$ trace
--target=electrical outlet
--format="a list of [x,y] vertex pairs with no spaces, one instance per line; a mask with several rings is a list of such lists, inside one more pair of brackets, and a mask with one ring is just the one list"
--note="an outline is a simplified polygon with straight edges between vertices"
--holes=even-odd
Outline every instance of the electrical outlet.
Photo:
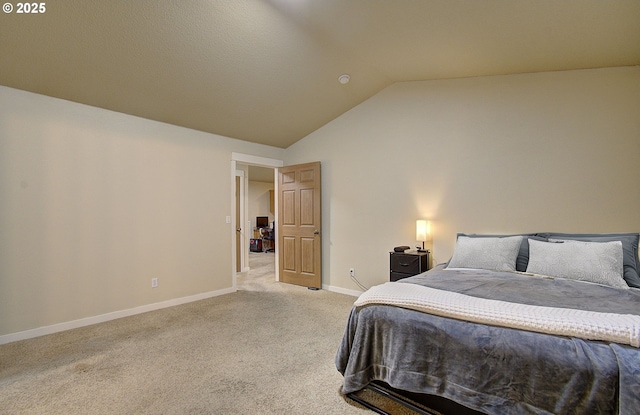
[[355,272],[354,268],[350,268],[349,271],[349,273],[351,277],[355,277]]
[[157,288],[158,286],[158,278],[152,278],[151,283],[151,287],[153,288]]

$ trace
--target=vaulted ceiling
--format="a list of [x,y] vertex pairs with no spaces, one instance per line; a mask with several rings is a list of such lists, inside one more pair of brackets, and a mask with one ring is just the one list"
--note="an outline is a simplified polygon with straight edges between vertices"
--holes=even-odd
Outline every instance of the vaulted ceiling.
[[[0,13],[0,84],[41,94],[225,136],[285,148],[395,82],[636,65],[640,65],[640,0],[185,0],[44,0],[44,14],[18,14],[16,1],[8,0],[14,6],[12,13]],[[340,84],[337,77],[349,73],[350,83]]]

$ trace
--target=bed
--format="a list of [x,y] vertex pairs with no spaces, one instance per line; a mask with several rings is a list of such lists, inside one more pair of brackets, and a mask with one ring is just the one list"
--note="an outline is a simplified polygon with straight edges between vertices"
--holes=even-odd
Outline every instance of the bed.
[[344,377],[342,392],[350,396],[365,388],[389,390],[414,400],[424,398],[450,403],[454,413],[519,414],[640,414],[640,283],[637,234],[581,234],[537,233],[517,235],[458,235],[453,256],[447,264],[442,264],[423,274],[373,287],[359,297],[349,315],[344,335],[336,355],[336,367]]

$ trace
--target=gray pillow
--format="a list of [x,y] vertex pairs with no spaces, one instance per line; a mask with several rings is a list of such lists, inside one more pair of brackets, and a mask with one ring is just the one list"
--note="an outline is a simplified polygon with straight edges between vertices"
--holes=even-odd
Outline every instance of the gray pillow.
[[482,269],[500,271],[516,271],[516,261],[520,248],[523,236],[502,237],[490,238],[492,237],[472,238],[464,236],[459,236],[456,242],[456,246],[452,257],[446,268],[467,268]]
[[623,277],[628,285],[632,287],[640,288],[640,260],[638,256],[638,247],[640,238],[640,234],[636,233],[618,233],[596,234],[582,234],[560,233],[546,233],[537,235],[549,238],[565,240],[575,240],[589,242],[598,242],[621,241],[623,250],[623,264],[624,270]]
[[601,242],[586,242],[569,240],[559,243],[530,240],[530,257],[527,272],[544,275],[603,284],[614,287],[628,289],[629,287],[623,278],[623,253],[621,241]]
[[456,237],[465,236],[475,238],[500,237],[523,236],[516,262],[516,270],[519,271],[525,272],[528,264],[529,258],[529,239],[533,239],[543,241],[547,241],[546,237],[533,234],[514,234],[508,235],[474,234],[470,234],[458,233]]

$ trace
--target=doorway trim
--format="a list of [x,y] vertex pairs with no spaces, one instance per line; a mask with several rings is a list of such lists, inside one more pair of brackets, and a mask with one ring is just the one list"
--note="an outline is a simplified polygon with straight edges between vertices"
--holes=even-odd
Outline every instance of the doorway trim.
[[[230,182],[231,186],[231,204],[230,209],[233,224],[237,223],[236,212],[235,185],[237,165],[240,164],[274,168],[274,190],[278,195],[278,185],[277,180],[278,168],[285,166],[283,160],[269,158],[242,153],[232,152]],[[230,233],[232,252],[231,264],[232,266],[232,287],[234,291],[237,290],[236,253],[236,240],[237,234],[235,226],[230,226]],[[247,216],[247,206],[242,199],[241,204],[243,210],[240,214],[244,222]],[[279,280],[279,265],[277,255],[276,256],[276,262],[275,266],[276,280]],[[278,216],[278,201],[276,197],[275,201],[274,212],[277,221]],[[245,192],[241,192],[241,199],[245,198]],[[251,179],[244,176],[244,180]],[[243,248],[241,251],[246,252]]]
[[[244,272],[248,271],[248,265],[246,262],[246,247],[244,241],[247,239],[245,235],[246,213],[245,203],[246,199],[246,183],[244,170],[236,170],[235,177],[235,193],[234,214],[232,223],[236,231],[234,245],[234,249],[236,254],[235,269],[236,272]],[[237,257],[239,251],[240,258]]]

